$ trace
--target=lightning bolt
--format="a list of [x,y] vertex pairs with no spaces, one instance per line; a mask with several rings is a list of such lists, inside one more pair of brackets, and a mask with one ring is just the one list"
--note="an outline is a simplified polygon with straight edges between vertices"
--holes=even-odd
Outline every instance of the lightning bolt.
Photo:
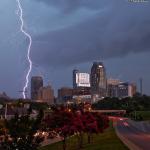
[[25,32],[24,26],[23,11],[23,10],[20,0],[16,0],[18,8],[18,13],[17,13],[19,17],[21,23],[20,27],[20,31],[28,38],[29,42],[29,44],[27,50],[27,59],[29,64],[29,68],[27,72],[26,76],[25,80],[26,78],[25,84],[23,88],[22,94],[24,99],[26,99],[26,90],[28,87],[29,81],[29,77],[32,70],[32,61],[30,57],[31,48],[32,44],[32,38],[30,34],[26,31]]

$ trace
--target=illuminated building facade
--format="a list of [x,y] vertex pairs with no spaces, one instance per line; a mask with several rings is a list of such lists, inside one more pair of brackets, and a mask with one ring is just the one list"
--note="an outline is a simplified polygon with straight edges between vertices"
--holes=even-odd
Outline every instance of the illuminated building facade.
[[90,74],[86,73],[80,73],[79,70],[73,70],[73,88],[75,89],[81,87],[90,87]]

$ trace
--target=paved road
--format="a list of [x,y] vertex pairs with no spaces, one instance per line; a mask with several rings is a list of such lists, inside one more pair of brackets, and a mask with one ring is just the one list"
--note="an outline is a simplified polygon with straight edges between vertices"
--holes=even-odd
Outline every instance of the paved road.
[[120,134],[125,138],[127,139],[132,143],[138,147],[140,148],[138,149],[145,150],[150,150],[150,134],[145,133],[139,130],[132,125],[125,119],[118,118],[117,120],[116,118],[116,127],[119,133]]

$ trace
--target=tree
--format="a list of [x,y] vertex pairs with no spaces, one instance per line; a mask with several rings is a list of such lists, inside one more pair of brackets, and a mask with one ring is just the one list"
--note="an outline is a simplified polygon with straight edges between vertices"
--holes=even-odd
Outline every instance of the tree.
[[50,115],[46,116],[46,117],[43,121],[47,130],[48,131],[54,131],[58,133],[63,139],[63,150],[66,150],[66,139],[76,133],[78,140],[79,149],[83,147],[83,133],[87,134],[88,139],[88,143],[91,143],[91,138],[93,133],[99,133],[103,131],[104,129],[108,127],[108,118],[99,114],[94,114],[90,112],[77,111],[73,111],[63,108],[60,109],[55,109]]
[[91,137],[93,133],[97,133],[98,131],[97,124],[96,120],[92,114],[93,113],[87,112],[83,112],[82,115],[82,119],[84,126],[84,131],[87,135],[88,139],[88,143],[91,143]]
[[97,112],[93,113],[93,114],[97,122],[98,132],[101,133],[102,132],[109,127],[109,120],[107,116]]
[[76,129],[72,126],[73,118],[73,113],[63,109],[58,110],[60,111],[56,110],[58,111],[53,111],[52,114],[47,116],[44,120],[45,124],[46,124],[46,128],[50,131],[56,131],[63,139],[63,149],[66,150],[66,141],[67,137],[68,137],[74,134],[75,130]]
[[5,125],[8,132],[5,136],[5,140],[2,144],[0,148],[0,149],[11,150],[17,149],[20,150],[37,150],[37,148],[39,145],[43,140],[43,138],[39,136],[36,137],[34,136],[38,129],[39,129],[40,119],[41,121],[40,113],[39,115],[35,120],[31,119],[33,120],[30,119],[29,115],[22,116],[18,116],[18,114],[16,114],[15,117],[10,120],[6,120]]
[[77,132],[78,142],[79,149],[83,147],[83,134],[85,127],[82,120],[82,115],[80,111],[78,111],[77,113],[76,111],[72,124],[73,128],[74,126],[75,132],[76,134]]

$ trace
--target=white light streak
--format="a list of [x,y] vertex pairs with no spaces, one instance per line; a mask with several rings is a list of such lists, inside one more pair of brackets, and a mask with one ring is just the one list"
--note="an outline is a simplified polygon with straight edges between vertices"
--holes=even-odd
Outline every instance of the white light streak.
[[18,7],[18,13],[17,13],[21,22],[20,29],[20,30],[29,40],[29,44],[27,50],[27,59],[29,63],[29,68],[26,75],[26,79],[25,84],[23,88],[22,94],[24,99],[26,99],[26,91],[28,87],[29,81],[29,77],[32,70],[32,61],[30,57],[31,48],[32,42],[32,38],[30,34],[26,31],[25,32],[24,26],[23,11],[22,6],[20,0],[16,0]]

